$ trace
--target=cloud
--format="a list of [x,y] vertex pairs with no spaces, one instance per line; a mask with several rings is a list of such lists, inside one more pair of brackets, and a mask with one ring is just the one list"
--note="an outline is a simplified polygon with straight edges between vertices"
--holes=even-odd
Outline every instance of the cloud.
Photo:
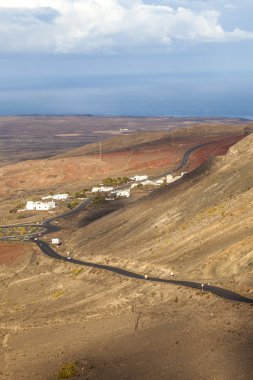
[[18,8],[14,10],[7,8],[0,9],[0,23],[4,28],[2,27],[3,32],[7,28],[12,26],[19,25],[25,28],[28,24],[30,26],[38,24],[41,22],[48,23],[52,23],[57,16],[59,16],[59,12],[54,9],[45,7],[43,8],[32,8],[28,10],[24,8]]
[[225,5],[224,3],[224,8],[226,9],[233,10],[237,9],[237,6],[230,3],[226,3]]
[[249,39],[253,39],[253,32],[239,29],[225,30],[220,24],[220,14],[217,10],[189,9],[191,8],[170,6],[170,1],[163,2],[159,1],[148,2],[137,0],[23,0],[20,8],[20,0],[0,0],[0,48],[2,52],[21,52],[84,53],[107,51],[112,52],[127,49],[165,49],[178,41],[222,42]]

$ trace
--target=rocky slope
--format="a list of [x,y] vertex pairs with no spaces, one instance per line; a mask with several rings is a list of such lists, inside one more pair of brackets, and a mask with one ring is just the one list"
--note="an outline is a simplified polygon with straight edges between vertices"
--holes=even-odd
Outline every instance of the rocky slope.
[[215,281],[219,283],[233,281],[232,288],[238,286],[246,292],[252,290],[253,256],[253,135],[250,135],[231,148],[226,156],[214,159],[209,168],[201,174],[188,176],[179,184],[165,188],[119,212],[114,213],[95,222],[76,233],[69,244],[70,248],[81,257],[99,261],[110,258],[113,264],[167,276],[173,270],[178,278]]

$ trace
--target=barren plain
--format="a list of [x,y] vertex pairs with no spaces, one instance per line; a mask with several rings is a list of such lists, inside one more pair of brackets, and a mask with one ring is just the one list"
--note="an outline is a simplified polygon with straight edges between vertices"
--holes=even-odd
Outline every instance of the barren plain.
[[[183,128],[193,125],[198,126],[202,126],[205,133],[205,125],[208,126],[217,124],[229,127],[250,124],[249,120],[237,119],[198,118],[152,118],[118,117],[112,117],[70,116],[55,117],[51,116],[0,116],[0,166],[29,159],[35,159],[52,157],[83,145],[105,140],[114,136],[139,131],[170,130],[176,128]],[[93,153],[98,153],[98,150]]]

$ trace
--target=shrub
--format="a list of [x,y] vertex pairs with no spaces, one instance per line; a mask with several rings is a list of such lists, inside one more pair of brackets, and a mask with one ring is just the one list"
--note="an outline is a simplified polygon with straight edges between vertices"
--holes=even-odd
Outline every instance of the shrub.
[[18,214],[17,217],[17,219],[23,219],[27,218],[31,216],[30,214]]
[[106,195],[102,193],[96,193],[96,195],[93,199],[93,203],[94,205],[106,203],[105,195],[106,197]]
[[77,268],[79,269],[74,269],[72,270],[72,274],[76,276],[83,272],[83,268]]
[[75,193],[74,196],[75,199],[82,198],[86,198],[86,192],[89,190],[85,189],[83,190],[82,190],[78,192]]
[[17,208],[12,208],[14,209],[10,209],[9,212],[11,214],[13,214],[17,212]]
[[56,291],[52,293],[51,298],[52,299],[56,299],[62,297],[64,295],[64,291],[60,290],[56,290]]
[[78,206],[79,203],[78,200],[74,200],[74,201],[67,203],[67,208],[72,209]]
[[69,363],[65,363],[59,371],[57,377],[59,379],[67,379],[78,375],[78,369],[76,363],[77,362],[67,362]]
[[103,184],[106,186],[113,186],[114,184],[114,180],[113,179],[109,177],[110,178],[107,178],[103,180]]
[[123,177],[113,178],[108,177],[103,180],[103,185],[108,186],[119,186],[129,182],[131,180],[127,177]]
[[22,202],[18,202],[15,207],[17,209],[21,209],[25,207],[25,204]]

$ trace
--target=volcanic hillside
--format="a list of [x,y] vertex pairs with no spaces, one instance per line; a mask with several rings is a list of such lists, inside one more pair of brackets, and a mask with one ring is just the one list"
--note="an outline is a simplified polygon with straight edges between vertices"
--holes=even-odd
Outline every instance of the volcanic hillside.
[[145,171],[148,175],[158,175],[165,170],[172,170],[181,160],[184,153],[189,147],[208,142],[216,142],[212,149],[196,161],[196,167],[210,155],[223,153],[235,142],[242,138],[245,126],[200,126],[195,125],[172,131],[137,132],[127,135],[118,136],[112,139],[95,144],[90,144],[49,159],[29,160],[5,166],[0,168],[0,196],[16,194],[20,191],[47,191],[51,190],[64,191],[71,191],[76,188],[86,187],[96,183],[108,176],[130,175]]
[[[197,289],[123,277],[103,270],[81,266],[45,256],[34,243],[1,242],[2,265],[7,257],[16,260],[0,267],[1,301],[0,357],[1,361],[0,379],[53,380],[66,377],[66,368],[72,368],[74,372],[72,379],[91,380],[131,379],[230,380],[243,380],[252,378],[252,305],[227,300]],[[172,270],[175,274],[175,279],[194,279],[224,286],[252,298],[253,212],[253,179],[252,175],[253,139],[252,135],[233,146],[226,156],[214,159],[173,185],[164,187],[124,208],[93,222],[85,227],[81,227],[86,210],[75,216],[74,220],[66,220],[62,230],[63,244],[56,248],[57,252],[66,255],[69,250],[71,256],[132,269],[137,272],[169,278]],[[37,185],[30,169],[29,178],[34,181],[31,186]],[[56,160],[48,160],[45,164],[45,172],[48,164]],[[41,238],[49,242],[49,235]],[[98,212],[101,205],[93,206]]]
[[134,269],[142,273],[156,274],[168,276],[172,270],[178,279],[213,280],[217,284],[232,282],[229,287],[246,292],[253,283],[252,279],[253,269],[253,158],[253,135],[250,135],[231,148],[226,156],[213,159],[209,166],[187,176],[176,185],[168,186],[125,208],[101,219],[76,232],[69,243],[69,248],[80,257],[100,262],[107,262],[110,258],[112,264]]

